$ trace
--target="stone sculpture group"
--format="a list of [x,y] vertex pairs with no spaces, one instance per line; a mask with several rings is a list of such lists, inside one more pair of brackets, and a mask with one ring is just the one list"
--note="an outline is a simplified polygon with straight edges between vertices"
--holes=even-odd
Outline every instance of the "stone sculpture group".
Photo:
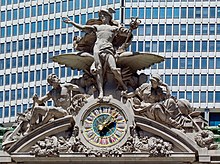
[[[34,133],[41,128],[54,122],[57,120],[69,117],[73,120],[68,128],[72,129],[64,132],[42,137],[38,140],[34,141],[28,148],[23,149],[37,156],[57,156],[61,153],[83,152],[87,156],[97,156],[101,157],[108,156],[119,157],[125,152],[148,152],[149,157],[154,157],[159,156],[163,157],[167,156],[174,151],[175,147],[171,141],[166,141],[158,135],[152,134],[138,126],[138,120],[144,119],[150,121],[156,126],[161,126],[175,129],[182,133],[193,133],[195,138],[194,141],[198,146],[213,149],[217,148],[213,141],[213,132],[201,130],[206,123],[199,113],[191,106],[189,101],[184,99],[178,99],[172,96],[168,85],[162,81],[160,75],[156,74],[151,75],[137,74],[137,70],[148,68],[155,63],[159,63],[165,59],[161,56],[148,53],[130,52],[126,51],[132,40],[132,30],[137,29],[140,22],[137,18],[132,18],[130,25],[130,29],[120,26],[117,22],[112,19],[112,14],[114,10],[101,10],[99,13],[99,19],[92,19],[88,21],[86,25],[80,25],[67,18],[63,21],[85,32],[85,36],[81,38],[75,38],[74,44],[75,50],[81,51],[74,54],[66,54],[53,57],[54,61],[72,68],[73,69],[82,69],[84,73],[82,77],[74,79],[62,85],[59,79],[55,74],[50,74],[47,79],[52,88],[46,95],[40,98],[36,95],[33,96],[33,106],[24,113],[18,115],[18,127],[7,138],[4,143],[5,150],[9,152],[18,151],[18,140],[21,144],[23,138]],[[126,106],[133,112],[124,111],[124,113],[133,119],[132,126],[127,128],[128,132],[128,137],[123,139],[123,144],[116,147],[105,147],[104,149],[100,146],[89,146],[83,142],[79,134],[82,127],[78,124],[77,126],[77,120],[83,120],[82,116],[87,104],[103,105],[112,105],[110,100],[114,100]],[[103,128],[114,128],[116,116],[112,117],[112,121],[107,124],[102,123]],[[52,98],[54,106],[47,106],[46,102]],[[149,77],[149,83],[146,82]],[[112,123],[112,127],[108,126]]]

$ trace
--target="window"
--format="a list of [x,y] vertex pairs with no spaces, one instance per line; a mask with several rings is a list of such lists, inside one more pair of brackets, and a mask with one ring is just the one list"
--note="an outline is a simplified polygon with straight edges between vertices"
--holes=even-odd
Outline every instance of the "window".
[[215,18],[215,7],[210,7],[210,18]]
[[11,26],[7,26],[6,31],[6,36],[9,37],[11,36]]
[[178,64],[179,66],[178,62],[178,58],[173,58],[172,65],[172,69],[178,69]]
[[206,92],[205,91],[201,91],[201,98],[200,96],[201,103],[205,103],[206,101]]
[[179,35],[179,24],[174,24],[173,27],[173,35]]
[[32,6],[31,11],[31,16],[34,17],[36,16],[36,6]]
[[29,50],[29,39],[25,39],[25,50]]
[[47,31],[48,29],[48,20],[44,20],[43,23],[43,31]]
[[49,20],[49,30],[53,30],[54,28],[54,19],[50,19],[52,20]]
[[209,35],[215,35],[215,24],[210,24],[209,27]]
[[186,35],[186,25],[185,24],[181,24],[181,29],[180,34],[182,35]]
[[[68,3],[69,1],[68,6],[68,10],[71,11],[73,10],[73,0],[69,0]],[[89,4],[94,2],[89,1]]]
[[36,31],[36,24],[37,23],[33,22],[31,24],[31,33],[35,33]]
[[54,14],[54,3],[50,3],[50,14]]
[[25,18],[29,18],[30,16],[30,7],[25,7]]
[[215,46],[215,45],[214,41],[209,41],[209,50],[210,52],[214,52]]
[[18,83],[22,83],[22,73],[18,73],[17,81]]
[[208,24],[203,24],[202,27],[202,33],[203,35],[207,35],[208,33]]
[[179,8],[175,7],[174,10],[174,18],[179,18]]
[[60,2],[56,2],[56,13],[59,13],[60,12],[61,4]]
[[209,64],[208,68],[210,69],[214,69],[214,58],[208,58],[209,60]]
[[158,25],[157,24],[153,24],[152,27],[152,34],[153,36],[157,35],[158,29]]
[[192,86],[192,75],[187,75],[186,78],[186,86]]
[[41,48],[41,41],[42,43],[41,39],[42,38],[37,38],[37,48]]
[[207,84],[207,74],[202,74],[201,77],[201,86],[206,86]]
[[[9,107],[5,107],[4,117],[9,117]],[[10,96],[9,95],[9,91],[6,91],[6,95]],[[9,98],[8,97],[8,99],[9,99]],[[8,100],[7,99],[7,101],[8,101]]]
[[19,24],[19,35],[23,35],[23,24]]
[[172,75],[172,86],[177,86],[178,84],[178,75]]
[[18,18],[18,9],[13,9],[13,20],[17,20]]
[[164,19],[165,17],[165,9],[166,8],[162,7],[160,9],[160,19]]
[[218,56],[216,59],[216,68],[219,69],[220,67],[220,58]]
[[42,5],[38,5],[38,16],[41,16],[42,14]]
[[208,18],[208,9],[209,8],[205,7],[203,9],[203,16],[201,17],[205,18]]
[[56,22],[55,27],[57,29],[61,28],[60,27],[60,18],[56,18],[55,24]]
[[194,44],[194,52],[200,52],[200,41],[195,41]]
[[185,75],[180,75],[179,78],[179,85],[181,86],[185,86]]
[[5,11],[1,11],[1,22],[4,22],[6,20],[5,15]]
[[171,7],[167,7],[166,16],[167,19],[172,18],[172,8]]
[[46,36],[44,37],[43,38],[43,47],[47,47],[47,36]]
[[200,58],[194,58],[194,69],[200,69]]
[[168,84],[169,87],[171,83],[170,82],[170,75],[165,75],[165,83]]
[[49,46],[53,46],[53,36],[49,36]]
[[15,90],[11,90],[11,100],[15,100]]
[[181,18],[186,18],[186,7],[181,7]]
[[194,86],[199,86],[199,75],[194,75]]
[[195,27],[195,35],[200,35],[200,26],[201,28],[200,24],[196,24]]
[[173,44],[173,52],[178,52],[179,50],[179,41],[174,41]]
[[[146,8],[146,19],[151,19],[151,8]],[[130,18],[130,13],[129,16],[128,18]]]
[[172,25],[171,24],[167,24],[166,27],[166,35],[171,35],[172,33]]
[[194,8],[193,7],[189,7],[188,10],[188,18],[194,18]]
[[12,60],[12,68],[16,68],[16,57],[13,57]]
[[171,41],[166,41],[166,52],[171,52]]
[[214,86],[214,75],[213,74],[209,74],[208,77],[208,86]]
[[43,9],[44,13],[42,14],[47,15],[48,15],[48,4],[44,4],[44,11]]
[[130,18],[130,8],[125,8],[125,18],[128,19]]
[[60,35],[58,34],[59,35],[55,35],[55,44],[56,46],[60,45]]
[[[157,19],[158,17],[158,8],[153,8],[153,19]],[[133,10],[133,9],[132,8],[132,10]]]
[[197,18],[201,18],[201,8],[200,7],[196,7],[195,10],[195,17]]

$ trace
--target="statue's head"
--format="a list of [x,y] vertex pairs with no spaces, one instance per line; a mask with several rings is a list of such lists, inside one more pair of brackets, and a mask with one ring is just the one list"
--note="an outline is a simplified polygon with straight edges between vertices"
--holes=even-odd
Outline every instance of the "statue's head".
[[104,23],[105,23],[109,24],[112,19],[112,13],[115,13],[115,10],[111,8],[107,9],[109,10],[100,10],[99,13],[99,19]]
[[153,74],[150,79],[151,83],[153,88],[157,88],[161,82],[161,78],[160,75],[157,74]]
[[51,86],[56,87],[60,85],[60,79],[54,74],[50,74],[49,76],[48,74],[47,81]]

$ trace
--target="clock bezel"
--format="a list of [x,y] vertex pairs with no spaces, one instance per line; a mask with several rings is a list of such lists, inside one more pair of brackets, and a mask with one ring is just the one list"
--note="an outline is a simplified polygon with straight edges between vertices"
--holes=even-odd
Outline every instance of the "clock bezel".
[[[107,149],[111,148],[111,149],[124,145],[130,135],[130,128],[134,123],[134,117],[133,110],[126,105],[119,101],[113,98],[110,98],[108,102],[100,102],[99,99],[94,99],[92,98],[82,107],[78,114],[76,118],[76,126],[80,127],[79,128],[79,137],[81,142],[87,147],[94,149],[98,149],[103,148]],[[95,109],[96,108],[101,106],[111,106],[115,108],[120,111],[123,115],[127,123],[126,131],[124,132],[124,136],[116,143],[112,145],[106,146],[108,147],[98,145],[94,145],[94,144],[89,142],[86,138],[83,133],[83,122],[86,116],[88,116],[88,113]]]

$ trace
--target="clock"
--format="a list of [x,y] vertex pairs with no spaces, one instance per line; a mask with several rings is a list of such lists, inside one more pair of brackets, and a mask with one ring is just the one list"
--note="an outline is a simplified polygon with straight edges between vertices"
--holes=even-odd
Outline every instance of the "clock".
[[78,122],[78,126],[80,130],[80,134],[79,135],[81,139],[80,139],[84,144],[94,148],[102,148],[115,147],[124,143],[125,143],[126,139],[130,134],[130,130],[129,128],[133,121],[132,117],[128,117],[134,112],[129,112],[128,108],[122,103],[119,101],[114,99],[112,100],[104,103],[104,102],[101,103],[96,100],[92,100],[94,101],[93,105],[92,103],[87,104],[81,109],[78,117],[80,117]]
[[107,105],[102,104],[104,105],[99,105],[95,107],[86,114],[82,124],[83,135],[87,141],[96,146],[103,147],[108,147],[117,144],[124,136],[128,127],[127,128],[127,123],[126,116],[118,108],[111,105]]

